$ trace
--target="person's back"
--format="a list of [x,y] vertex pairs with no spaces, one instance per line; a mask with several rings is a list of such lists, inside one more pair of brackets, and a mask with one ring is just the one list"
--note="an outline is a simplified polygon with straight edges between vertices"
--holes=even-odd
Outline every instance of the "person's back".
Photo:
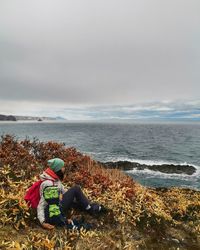
[[43,180],[43,181],[40,186],[40,200],[37,209],[37,216],[41,224],[46,223],[52,224],[55,225],[64,225],[66,219],[61,209],[60,202],[62,195],[65,191],[61,182],[54,172],[49,168],[43,172],[40,176],[41,180]]
[[60,202],[62,194],[64,194],[65,191],[63,186],[60,180],[58,175],[62,175],[61,170],[64,166],[64,161],[58,158],[54,158],[54,159],[48,161],[49,168],[48,168],[40,175],[40,179],[43,181],[40,186],[40,200],[37,209],[37,216],[42,226],[49,229],[49,226],[46,224],[57,225],[63,225],[66,221],[64,214],[61,210]]

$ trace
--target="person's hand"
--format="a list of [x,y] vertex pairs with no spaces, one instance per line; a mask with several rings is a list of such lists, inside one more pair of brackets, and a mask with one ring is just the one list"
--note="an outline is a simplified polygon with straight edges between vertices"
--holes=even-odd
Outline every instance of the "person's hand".
[[46,222],[42,223],[42,227],[45,229],[51,230],[54,229],[55,226],[48,223],[44,223]]

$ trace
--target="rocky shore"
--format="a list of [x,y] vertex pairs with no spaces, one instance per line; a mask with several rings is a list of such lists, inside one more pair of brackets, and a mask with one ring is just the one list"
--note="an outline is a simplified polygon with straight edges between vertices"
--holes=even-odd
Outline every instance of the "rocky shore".
[[170,164],[154,165],[150,165],[140,164],[136,162],[122,161],[119,161],[115,162],[99,162],[99,164],[100,164],[107,168],[114,169],[119,169],[125,171],[134,170],[132,169],[143,170],[148,169],[153,171],[157,171],[168,174],[182,174],[191,175],[195,173],[196,172],[196,168],[190,165],[178,165]]

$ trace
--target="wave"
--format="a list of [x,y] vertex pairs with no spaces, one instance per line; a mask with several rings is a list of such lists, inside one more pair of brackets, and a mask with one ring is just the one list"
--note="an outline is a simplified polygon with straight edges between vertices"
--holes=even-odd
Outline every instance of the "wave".
[[130,170],[124,171],[127,173],[131,173],[129,174],[140,176],[144,176],[146,178],[155,178],[170,179],[174,179],[186,181],[198,181],[200,177],[200,169],[196,171],[196,172],[191,175],[184,174],[170,173],[171,174],[161,172],[159,171],[155,171],[148,169],[141,170],[135,169]]
[[110,152],[101,152],[87,151],[82,151],[83,154],[92,155],[92,156],[99,155],[107,154]]

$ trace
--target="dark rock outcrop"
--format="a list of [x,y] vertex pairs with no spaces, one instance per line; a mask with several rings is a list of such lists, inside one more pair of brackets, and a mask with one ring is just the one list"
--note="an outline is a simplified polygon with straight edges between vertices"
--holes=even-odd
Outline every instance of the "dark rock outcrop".
[[150,165],[140,164],[136,162],[123,161],[119,161],[117,162],[108,162],[102,163],[104,162],[98,162],[101,163],[104,167],[109,168],[115,168],[120,169],[126,171],[134,169],[141,170],[148,169],[153,171],[157,171],[168,174],[184,174],[191,175],[195,173],[196,172],[196,168],[192,166],[188,165],[178,165],[170,164],[154,165]]

